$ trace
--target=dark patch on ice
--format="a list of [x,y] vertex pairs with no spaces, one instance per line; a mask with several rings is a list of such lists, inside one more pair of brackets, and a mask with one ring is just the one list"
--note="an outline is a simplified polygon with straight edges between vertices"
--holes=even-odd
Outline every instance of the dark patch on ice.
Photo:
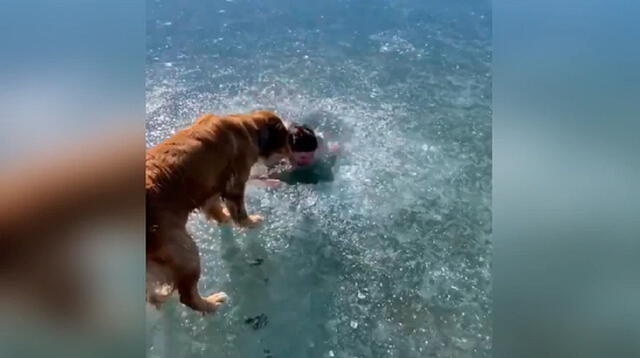
[[268,323],[268,317],[263,313],[261,313],[261,314],[254,317],[246,317],[244,323],[250,325],[255,330],[257,330],[265,327]]

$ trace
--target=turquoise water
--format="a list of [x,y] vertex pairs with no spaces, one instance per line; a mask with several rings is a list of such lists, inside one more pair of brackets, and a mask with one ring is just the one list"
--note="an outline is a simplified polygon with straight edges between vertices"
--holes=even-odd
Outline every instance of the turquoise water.
[[194,212],[188,226],[201,250],[203,275],[199,286],[204,294],[224,290],[232,299],[216,316],[203,317],[172,301],[159,313],[148,314],[148,354],[152,357],[490,357],[491,340],[491,301],[490,297],[491,229],[491,30],[490,3],[483,1],[286,1],[228,0],[224,1],[147,1],[147,145],[153,145],[204,112],[227,113],[262,108],[274,109],[285,119],[311,123],[329,138],[340,141],[345,152],[337,164],[334,182],[315,185],[284,186],[276,189],[250,187],[247,193],[248,208],[267,217],[264,226],[254,231],[220,228]]

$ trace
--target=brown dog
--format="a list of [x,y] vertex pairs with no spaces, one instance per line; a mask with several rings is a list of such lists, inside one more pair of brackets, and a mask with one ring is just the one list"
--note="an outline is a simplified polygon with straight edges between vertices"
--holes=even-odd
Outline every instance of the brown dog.
[[[177,288],[182,303],[202,313],[214,312],[227,297],[223,292],[201,298],[197,288],[200,272],[199,252],[195,243],[185,229],[188,216],[194,209],[201,208],[208,217],[221,222],[232,220],[240,227],[253,227],[263,221],[259,215],[247,215],[244,203],[245,184],[248,179],[251,167],[259,158],[268,159],[289,154],[286,128],[281,119],[270,111],[255,111],[248,114],[238,114],[221,117],[209,113],[197,119],[195,123],[147,151],[146,158],[146,205],[147,301],[158,306]],[[228,210],[222,207],[223,200]]]

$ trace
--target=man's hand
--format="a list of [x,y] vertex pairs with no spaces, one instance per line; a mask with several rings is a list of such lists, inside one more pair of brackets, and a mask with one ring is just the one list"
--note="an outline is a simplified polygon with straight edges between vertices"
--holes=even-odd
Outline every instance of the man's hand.
[[338,154],[341,150],[340,145],[336,142],[330,142],[328,143],[327,144],[327,148],[328,152],[334,154]]
[[272,188],[276,188],[280,186],[282,182],[283,181],[281,181],[277,179],[263,179],[262,182],[268,187]]

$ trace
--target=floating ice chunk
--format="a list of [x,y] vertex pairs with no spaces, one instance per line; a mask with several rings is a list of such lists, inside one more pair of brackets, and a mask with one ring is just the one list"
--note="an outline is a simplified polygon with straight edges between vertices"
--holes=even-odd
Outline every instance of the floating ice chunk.
[[356,329],[357,329],[358,326],[358,322],[354,320],[353,319],[350,323],[351,328]]
[[334,357],[335,355],[333,351],[331,349],[328,354],[329,354],[330,357]]

